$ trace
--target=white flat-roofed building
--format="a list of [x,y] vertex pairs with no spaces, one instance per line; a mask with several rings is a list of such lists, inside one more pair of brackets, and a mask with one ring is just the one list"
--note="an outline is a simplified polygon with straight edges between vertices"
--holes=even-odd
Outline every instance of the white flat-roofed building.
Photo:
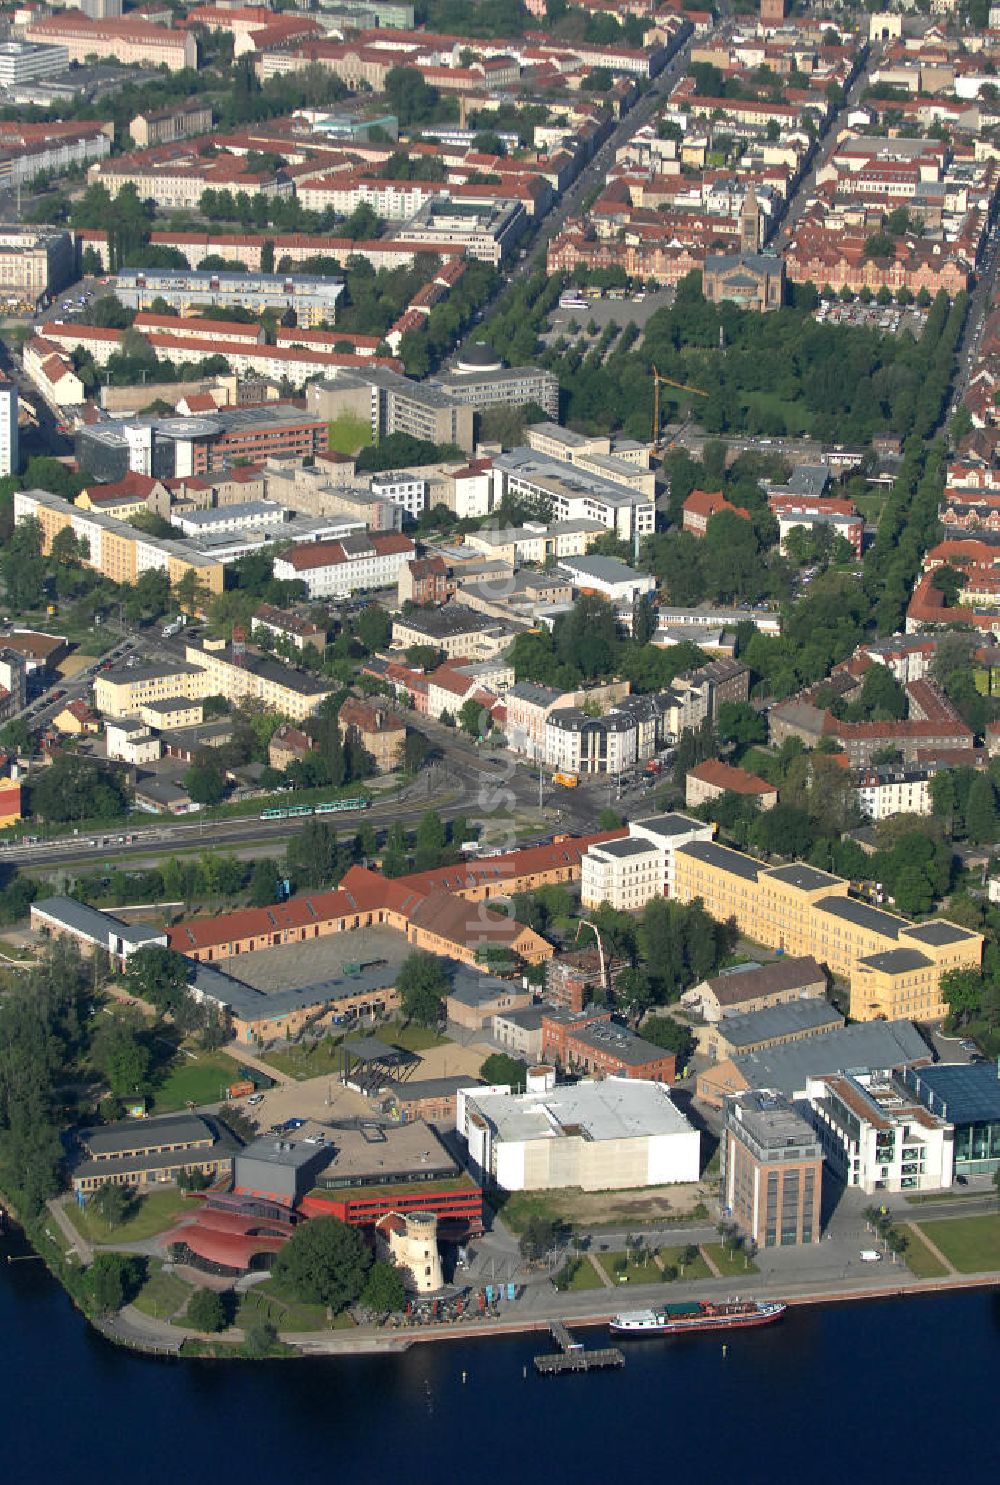
[[660,851],[649,841],[627,838],[590,847],[581,860],[581,902],[584,908],[595,908],[606,902],[620,911],[639,911],[653,898],[662,895],[662,869]]
[[856,1074],[837,1073],[807,1079],[806,1090],[814,1124],[820,1136],[828,1163],[844,1182],[869,1194],[885,1191],[925,1191],[949,1189],[953,1183],[955,1126],[927,1109],[894,1074]]
[[930,815],[932,811],[930,783],[934,770],[926,768],[903,769],[888,767],[875,767],[864,771],[859,775],[855,791],[860,811],[869,818],[878,821],[900,814]]
[[18,389],[12,381],[0,380],[0,477],[18,472],[19,465]]
[[639,597],[655,592],[657,579],[650,574],[638,572],[616,558],[586,555],[562,560],[561,567],[570,577],[575,588],[582,592],[599,594],[613,603],[632,605]]
[[399,506],[413,519],[417,519],[426,507],[429,486],[426,478],[411,471],[383,471],[372,476],[369,487],[372,496]]
[[676,851],[696,841],[712,841],[715,827],[677,811],[629,822],[630,837],[642,841],[647,841],[656,846],[660,856],[662,872],[660,894],[671,898],[674,894],[674,860]]
[[172,512],[170,521],[188,536],[202,536],[278,527],[287,519],[288,513],[281,505],[270,501],[247,501],[216,507]]
[[457,1127],[468,1143],[470,1161],[487,1181],[507,1191],[526,1190],[543,1191],[571,1187],[592,1191],[639,1188],[697,1181],[700,1167],[700,1134],[675,1106],[665,1085],[651,1081],[616,1077],[556,1087],[549,1069],[541,1087],[518,1095],[507,1089],[464,1088],[457,1095]]
[[582,519],[595,520],[627,541],[652,533],[655,528],[655,503],[643,492],[525,448],[519,448],[497,455],[493,461],[493,486],[492,509],[496,508],[507,495],[525,497],[545,502],[550,506],[552,520],[558,522]]
[[300,328],[335,322],[336,305],[344,289],[344,281],[330,277],[184,269],[121,269],[114,282],[114,293],[126,307],[146,311],[156,299],[163,299],[169,307],[187,313],[193,308],[209,305],[227,307],[238,306],[259,314],[268,309],[295,312]]
[[0,42],[0,88],[9,89],[22,86],[36,79],[64,72],[69,68],[69,55],[67,47],[58,44],[48,45],[16,41]]

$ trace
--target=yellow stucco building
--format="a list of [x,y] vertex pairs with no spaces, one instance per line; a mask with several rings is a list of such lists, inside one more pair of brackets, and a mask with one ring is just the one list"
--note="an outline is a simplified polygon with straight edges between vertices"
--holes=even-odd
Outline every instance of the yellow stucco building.
[[980,966],[984,937],[941,918],[919,925],[848,896],[848,881],[802,863],[769,867],[744,854],[713,842],[701,841],[682,846],[675,854],[675,895],[686,903],[700,897],[711,916],[723,921],[734,918],[741,932],[755,941],[796,956],[812,955],[851,984],[850,1013],[853,1020],[940,1019],[948,1012],[940,991],[941,976],[951,969]]

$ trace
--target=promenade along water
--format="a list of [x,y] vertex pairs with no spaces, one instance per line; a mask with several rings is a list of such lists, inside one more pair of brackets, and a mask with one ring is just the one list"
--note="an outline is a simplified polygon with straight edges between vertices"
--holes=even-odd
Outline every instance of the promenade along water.
[[0,1238],[0,1323],[7,1347],[1,1408],[3,1480],[65,1485],[201,1485],[234,1479],[332,1485],[404,1480],[410,1485],[469,1485],[472,1481],[556,1485],[571,1481],[716,1481],[861,1485],[871,1482],[977,1482],[994,1476],[1000,1453],[993,1421],[1000,1364],[1000,1296],[989,1291],[797,1309],[772,1328],[727,1335],[709,1336],[624,1342],[625,1369],[549,1380],[536,1378],[531,1364],[540,1336],[420,1345],[403,1356],[246,1364],[156,1361],[117,1350],[91,1331],[38,1260],[6,1264],[6,1254],[25,1252]]

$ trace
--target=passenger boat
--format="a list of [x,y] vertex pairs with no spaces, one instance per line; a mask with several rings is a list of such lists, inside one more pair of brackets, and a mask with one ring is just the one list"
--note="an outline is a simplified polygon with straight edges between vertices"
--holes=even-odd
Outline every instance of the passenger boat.
[[611,1319],[610,1329],[617,1334],[633,1336],[669,1335],[712,1330],[723,1330],[769,1324],[781,1318],[788,1306],[780,1301],[736,1301],[703,1301],[669,1304],[661,1308],[622,1313]]

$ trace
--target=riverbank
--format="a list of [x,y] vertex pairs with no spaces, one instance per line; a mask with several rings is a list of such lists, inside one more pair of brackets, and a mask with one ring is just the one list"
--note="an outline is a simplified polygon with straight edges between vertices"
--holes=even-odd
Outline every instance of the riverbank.
[[[868,1274],[849,1273],[821,1278],[803,1273],[799,1254],[797,1276],[788,1270],[704,1278],[665,1286],[662,1281],[595,1290],[556,1291],[548,1280],[527,1285],[514,1301],[502,1301],[495,1316],[468,1315],[457,1321],[411,1325],[356,1326],[345,1330],[279,1331],[280,1359],[401,1354],[422,1343],[493,1337],[514,1337],[546,1332],[552,1320],[583,1328],[606,1326],[615,1312],[659,1306],[672,1298],[725,1299],[737,1293],[745,1298],[781,1300],[791,1307],[845,1304],[889,1298],[939,1295],[1000,1287],[1000,1268],[978,1273],[953,1272],[921,1277],[902,1264],[885,1260]],[[88,1306],[76,1253],[62,1248],[46,1218],[15,1229],[13,1213],[8,1226],[20,1233],[92,1327],[116,1347],[148,1355],[181,1359],[256,1360],[243,1352],[244,1332],[236,1328],[210,1336],[165,1318],[156,1318],[130,1305],[112,1315],[95,1315]]]
[[[558,1320],[575,1328],[606,1327],[620,1310],[655,1307],[667,1300],[662,1283],[615,1291],[622,1301],[611,1309],[602,1290],[603,1303],[595,1306],[593,1293],[534,1296],[534,1303],[519,1310],[524,1301],[512,1301],[495,1317],[407,1327],[359,1326],[346,1330],[315,1332],[279,1332],[285,1360],[321,1357],[391,1355],[428,1343],[522,1336],[547,1332],[551,1322]],[[919,1297],[1000,1288],[1000,1271],[922,1280],[894,1265],[891,1272],[862,1285],[854,1281],[818,1285],[765,1282],[750,1276],[742,1284],[737,1280],[705,1281],[689,1286],[692,1298],[723,1299],[738,1293],[742,1298],[781,1299],[791,1308],[855,1303],[892,1298]],[[213,1337],[147,1317],[129,1306],[117,1316],[90,1322],[108,1339],[123,1347],[153,1355],[172,1355],[184,1360],[184,1341],[193,1341],[212,1346],[211,1360],[247,1360],[237,1349],[244,1340],[241,1331]],[[197,1359],[207,1359],[200,1350]]]

